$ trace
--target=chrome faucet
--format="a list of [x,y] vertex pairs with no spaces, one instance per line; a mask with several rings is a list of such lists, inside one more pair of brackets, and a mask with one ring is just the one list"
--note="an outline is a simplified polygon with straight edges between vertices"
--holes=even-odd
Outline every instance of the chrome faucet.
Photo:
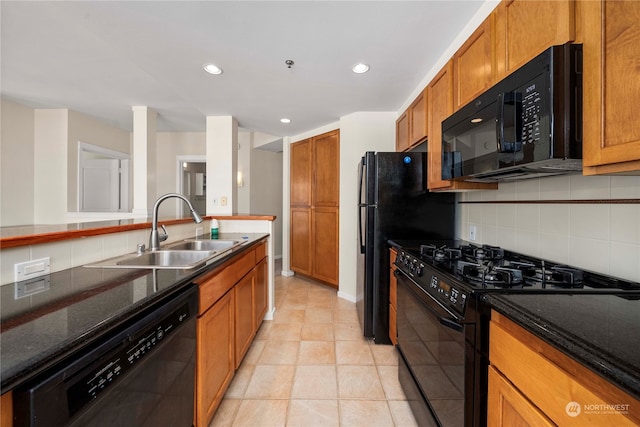
[[178,198],[186,202],[189,207],[191,215],[195,223],[201,223],[203,220],[201,216],[196,212],[188,199],[181,195],[176,193],[170,193],[160,196],[156,201],[153,209],[152,226],[152,230],[150,235],[149,246],[149,251],[155,251],[159,249],[161,241],[164,241],[169,237],[163,224],[164,234],[159,234],[158,227],[158,212],[161,202],[169,198]]

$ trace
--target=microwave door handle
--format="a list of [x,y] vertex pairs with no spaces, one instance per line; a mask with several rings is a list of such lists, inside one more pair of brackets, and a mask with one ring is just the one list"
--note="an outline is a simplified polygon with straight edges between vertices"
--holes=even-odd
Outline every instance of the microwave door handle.
[[[514,153],[522,150],[522,141],[518,140],[522,138],[522,97],[520,93],[514,92],[503,92],[498,95],[498,106],[496,126],[497,148],[497,153]],[[513,129],[513,141],[505,141],[505,111],[513,121],[510,124]]]

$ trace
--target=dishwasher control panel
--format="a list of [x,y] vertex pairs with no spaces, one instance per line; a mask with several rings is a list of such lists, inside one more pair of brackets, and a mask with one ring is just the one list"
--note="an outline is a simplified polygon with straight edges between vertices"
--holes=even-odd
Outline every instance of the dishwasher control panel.
[[100,364],[91,368],[89,372],[84,374],[80,380],[74,380],[74,384],[67,389],[67,399],[69,407],[69,414],[73,415],[88,403],[95,399],[111,385],[135,366],[145,361],[145,357],[165,341],[170,334],[179,328],[179,326],[193,316],[187,302],[171,313],[141,331],[136,331],[121,338],[121,344],[95,362]]

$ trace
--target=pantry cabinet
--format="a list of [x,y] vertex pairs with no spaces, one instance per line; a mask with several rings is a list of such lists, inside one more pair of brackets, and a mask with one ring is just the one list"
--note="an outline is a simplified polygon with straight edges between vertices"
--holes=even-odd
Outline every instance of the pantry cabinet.
[[337,287],[338,281],[338,254],[339,194],[339,166],[340,162],[339,147],[339,131],[335,130],[292,144],[291,149],[290,177],[291,193],[290,205],[291,243],[291,269],[297,273],[309,276]]
[[494,36],[495,11],[481,24],[453,56],[453,70],[454,110],[458,110],[496,83]]
[[406,151],[414,147],[425,140],[428,134],[427,111],[428,102],[427,101],[427,93],[426,89],[421,92],[404,113],[400,116],[396,122],[396,151]]
[[236,370],[239,366],[259,328],[267,308],[268,291],[266,242],[264,241],[226,264],[206,273],[195,280],[199,287],[199,315],[197,321],[196,390],[195,409],[196,427],[207,427],[213,417]]
[[640,26],[638,22],[640,15],[640,1],[582,1],[581,6],[584,30],[582,34],[584,71],[583,78],[584,95],[583,154],[584,175],[622,173],[640,175],[640,120],[638,120],[638,101],[640,97],[640,80],[638,76],[638,58],[640,58]]
[[445,66],[434,78],[428,86],[429,111],[428,112],[429,133],[428,150],[428,188],[432,191],[453,191],[487,189],[497,189],[497,184],[491,183],[476,183],[447,180],[442,180],[442,121],[453,113],[453,60],[449,60]]
[[563,44],[575,40],[576,26],[575,0],[503,0],[497,7],[495,11],[495,39],[497,80],[500,80],[551,46]]
[[[573,426],[596,425],[634,426],[640,424],[640,402],[603,378],[497,312],[491,311],[489,357],[490,361],[489,376],[487,425],[491,427],[521,425],[539,426],[552,425]],[[629,405],[627,411],[587,411],[584,405],[605,405],[618,403]]]

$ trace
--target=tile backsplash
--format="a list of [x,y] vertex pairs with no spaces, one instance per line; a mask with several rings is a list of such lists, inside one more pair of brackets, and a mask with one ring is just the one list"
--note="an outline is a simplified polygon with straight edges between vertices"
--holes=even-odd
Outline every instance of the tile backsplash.
[[[470,228],[475,226],[477,243],[496,245],[519,252],[567,264],[629,280],[640,282],[640,203],[574,203],[561,201],[577,201],[625,199],[640,199],[640,176],[592,176],[570,175],[500,184],[499,190],[458,193],[457,216],[457,237],[468,241]],[[549,200],[561,202],[544,203]],[[502,203],[512,201],[519,203]]]

